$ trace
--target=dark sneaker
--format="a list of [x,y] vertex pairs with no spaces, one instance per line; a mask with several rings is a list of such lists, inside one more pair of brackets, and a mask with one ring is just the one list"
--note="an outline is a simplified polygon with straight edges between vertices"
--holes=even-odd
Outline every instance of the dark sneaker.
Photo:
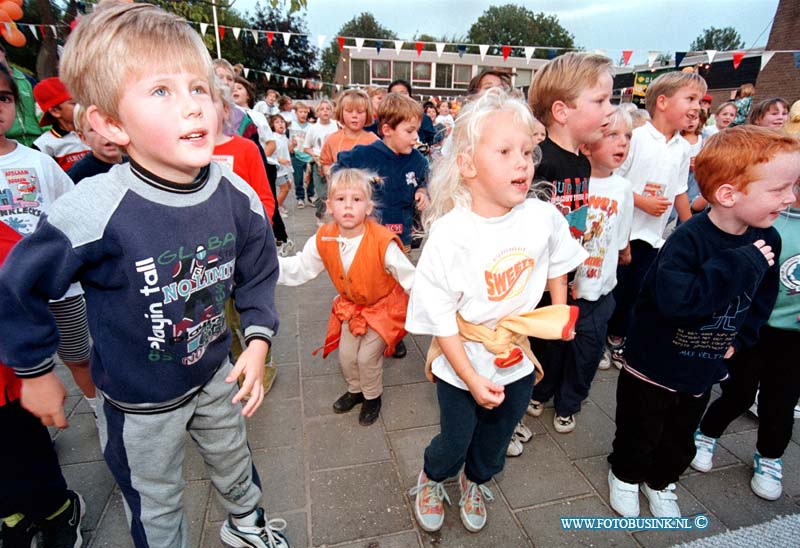
[[353,393],[347,392],[334,402],[333,407],[334,412],[338,414],[349,412],[355,406],[364,402],[364,397],[362,393]]
[[404,358],[407,354],[407,349],[405,345],[403,339],[396,346],[393,354],[391,358],[400,359]]
[[48,548],[78,548],[82,546],[82,539],[80,527],[82,518],[85,513],[85,504],[83,498],[77,493],[73,491],[67,491],[69,502],[69,506],[54,518],[42,521],[43,545]]
[[266,520],[263,509],[258,507],[256,525],[252,527],[234,525],[230,517],[223,523],[220,532],[220,536],[223,542],[228,546],[236,548],[290,548],[290,544],[286,538],[284,532],[286,525],[286,521],[278,518]]
[[36,523],[27,517],[25,517],[12,527],[10,527],[4,523],[0,529],[0,545],[6,548],[30,548],[38,530]]
[[374,399],[365,399],[362,405],[359,416],[359,424],[363,426],[368,426],[374,423],[377,419],[380,413],[382,402],[380,396]]

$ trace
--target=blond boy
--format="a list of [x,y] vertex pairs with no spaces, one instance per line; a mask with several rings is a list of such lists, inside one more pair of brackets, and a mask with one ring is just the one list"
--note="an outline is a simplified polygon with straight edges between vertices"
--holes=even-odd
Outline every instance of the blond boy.
[[[124,496],[134,544],[138,547],[188,546],[188,523],[182,507],[182,469],[187,431],[195,441],[228,516],[221,529],[222,540],[230,546],[289,547],[283,535],[271,526],[259,504],[263,493],[246,441],[244,416],[252,416],[263,400],[263,363],[278,322],[273,296],[278,270],[273,234],[257,197],[245,182],[211,160],[217,126],[211,60],[199,35],[181,19],[148,4],[107,2],[81,21],[67,43],[60,70],[65,83],[86,110],[89,123],[103,137],[126,150],[131,162],[83,183],[56,204],[34,233],[18,245],[33,245],[35,252],[20,253],[0,275],[0,306],[7,312],[25,301],[28,313],[3,314],[0,322],[7,336],[0,343],[1,358],[23,378],[23,404],[45,424],[66,427],[63,409],[64,387],[52,371],[52,355],[57,339],[53,320],[46,310],[47,298],[58,297],[70,281],[83,281],[94,348],[91,367],[102,404],[98,408],[100,439],[105,459]],[[235,366],[228,359],[230,336],[225,323],[224,302],[234,293],[247,345]],[[246,377],[240,390],[235,383],[240,372]]]

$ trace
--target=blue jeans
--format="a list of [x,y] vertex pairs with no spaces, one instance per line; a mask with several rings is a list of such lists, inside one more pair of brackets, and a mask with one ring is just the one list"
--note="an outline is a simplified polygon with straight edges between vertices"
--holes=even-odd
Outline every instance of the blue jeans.
[[[297,159],[295,155],[291,155],[291,160],[292,164],[296,199],[299,201],[303,201],[306,196],[306,190],[304,184],[304,176],[307,163]],[[310,200],[314,195],[314,189],[313,185],[309,185],[307,193],[307,196]]]
[[434,437],[424,452],[424,472],[429,479],[439,482],[456,475],[463,464],[468,479],[479,484],[484,484],[503,469],[507,448],[515,427],[525,413],[533,385],[535,375],[531,374],[505,386],[505,399],[496,409],[489,410],[478,405],[469,391],[463,390],[438,379],[436,384],[440,415],[440,433]]

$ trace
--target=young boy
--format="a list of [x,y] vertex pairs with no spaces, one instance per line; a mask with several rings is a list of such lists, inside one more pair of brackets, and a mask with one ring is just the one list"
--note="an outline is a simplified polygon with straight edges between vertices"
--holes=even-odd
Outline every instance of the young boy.
[[631,181],[634,193],[634,214],[631,233],[631,263],[618,268],[618,284],[614,291],[616,308],[609,324],[608,342],[612,352],[612,360],[620,369],[624,364],[624,344],[630,325],[630,313],[647,270],[665,241],[663,236],[673,204],[681,223],[686,222],[691,216],[687,193],[690,158],[689,143],[679,135],[698,117],[700,100],[706,92],[706,81],[696,73],[674,72],[660,75],[648,87],[646,94],[646,107],[653,120],[634,130],[628,157],[617,173]]
[[331,120],[333,113],[333,104],[328,98],[322,98],[315,107],[318,120],[307,130],[303,146],[304,152],[311,156],[311,171],[312,183],[317,200],[315,204],[316,210],[315,214],[320,224],[323,219],[326,211],[327,189],[326,178],[320,163],[320,156],[322,148],[327,138],[338,130],[336,122]]
[[310,109],[305,103],[299,101],[294,104],[295,117],[291,122],[289,128],[289,150],[291,154],[297,208],[301,209],[305,207],[304,201],[307,197],[310,205],[314,205],[314,188],[312,184],[305,187],[305,177],[307,165],[312,161],[312,156],[304,151],[305,136],[310,126],[308,119]]
[[761,128],[746,126],[728,129],[709,140],[695,160],[695,172],[702,194],[714,207],[689,219],[671,235],[648,270],[633,312],[633,319],[626,347],[626,362],[617,385],[616,431],[608,480],[612,508],[625,517],[639,516],[638,485],[647,498],[653,517],[675,517],[680,515],[674,484],[695,456],[694,434],[709,398],[711,386],[728,376],[725,361],[738,351],[753,345],[775,302],[779,276],[775,258],[780,255],[781,239],[772,225],[783,209],[794,202],[793,187],[800,176],[800,144],[795,140]]
[[268,118],[279,113],[279,109],[277,103],[279,96],[278,92],[273,89],[268,89],[263,101],[260,101],[255,104],[254,109]]
[[75,131],[81,140],[90,147],[91,153],[85,156],[71,167],[67,174],[72,180],[76,184],[85,178],[107,172],[115,165],[123,162],[123,154],[119,147],[93,130],[91,126],[86,119],[86,109],[76,104],[74,110],[74,119]]
[[74,131],[74,112],[75,102],[61,80],[57,77],[52,77],[41,81],[34,87],[33,92],[36,102],[43,113],[39,123],[40,127],[51,126],[50,130],[36,138],[32,147],[41,151],[54,159],[64,171],[68,171],[74,164],[90,152],[89,148]]
[[[188,525],[182,509],[182,468],[187,430],[197,444],[228,516],[219,535],[229,546],[288,547],[288,542],[260,507],[261,485],[246,441],[244,416],[252,416],[263,400],[264,361],[278,323],[273,295],[279,269],[273,235],[257,196],[242,179],[211,161],[217,127],[211,59],[200,37],[179,18],[147,4],[108,2],[81,20],[65,48],[61,66],[62,77],[81,104],[86,104],[89,123],[101,135],[127,151],[131,162],[83,183],[57,201],[32,235],[17,244],[21,252],[13,252],[0,272],[0,310],[17,312],[0,315],[0,360],[14,368],[23,385],[22,403],[46,425],[66,426],[63,411],[64,387],[52,371],[57,335],[46,299],[61,295],[71,280],[84,282],[93,346],[92,371],[102,403],[98,408],[101,444],[106,461],[125,498],[133,541],[136,546],[187,546]],[[247,345],[235,366],[227,359],[231,337],[225,326],[224,302],[234,295]],[[235,384],[240,372],[246,375],[241,390]]]
[[[529,90],[529,103],[535,117],[547,128],[547,136],[539,145],[542,152],[542,163],[537,167],[534,181],[535,193],[545,196],[566,216],[572,236],[580,241],[587,231],[586,220],[589,207],[589,181],[592,166],[580,149],[581,145],[591,144],[601,139],[613,110],[610,101],[613,83],[611,59],[596,54],[568,53],[554,59],[537,74]],[[555,389],[563,379],[576,376],[574,349],[571,342],[559,341],[544,341],[531,339],[534,354],[539,358],[544,369],[544,380],[535,386],[528,411],[528,415],[539,416],[543,411],[543,403],[554,397],[555,410],[553,425],[558,432],[567,433],[575,428],[574,412],[579,404]],[[519,439],[530,439],[530,431],[520,422]],[[541,304],[567,304],[562,302],[552,302],[547,292]],[[521,445],[517,444],[509,452],[521,451]],[[568,283],[566,274],[563,283]]]
[[[428,164],[423,155],[414,148],[423,116],[421,105],[407,95],[399,93],[390,93],[379,104],[377,122],[382,139],[369,145],[360,145],[339,154],[334,170],[341,168],[364,168],[377,172],[383,183],[375,185],[373,200],[376,205],[374,213],[378,221],[400,237],[407,255],[411,250],[412,222],[415,202],[420,211],[428,205],[427,184]],[[403,358],[407,352],[404,342],[399,342],[392,357]]]

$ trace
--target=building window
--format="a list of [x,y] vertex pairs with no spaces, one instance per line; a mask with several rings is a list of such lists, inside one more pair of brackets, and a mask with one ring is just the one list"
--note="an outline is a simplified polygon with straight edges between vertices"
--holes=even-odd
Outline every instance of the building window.
[[467,89],[472,75],[472,67],[469,65],[454,65],[453,87],[457,89]]
[[517,69],[516,73],[515,84],[516,87],[525,87],[530,85],[532,76],[532,70],[528,69]]
[[419,63],[415,62],[413,65],[413,74],[412,87],[424,87],[431,88],[432,72],[432,68],[431,63]]
[[391,61],[385,60],[372,60],[372,85],[388,85],[391,80]]
[[399,80],[397,79],[408,81],[406,82],[411,82],[411,63],[409,62],[395,61],[393,64],[394,73],[393,71],[393,80]]
[[436,70],[436,79],[435,88],[448,89],[452,88],[453,81],[452,78],[453,66],[445,63],[437,63]]
[[367,60],[355,59],[350,59],[350,68],[351,72],[350,77],[350,84],[355,85],[370,85],[369,63]]

